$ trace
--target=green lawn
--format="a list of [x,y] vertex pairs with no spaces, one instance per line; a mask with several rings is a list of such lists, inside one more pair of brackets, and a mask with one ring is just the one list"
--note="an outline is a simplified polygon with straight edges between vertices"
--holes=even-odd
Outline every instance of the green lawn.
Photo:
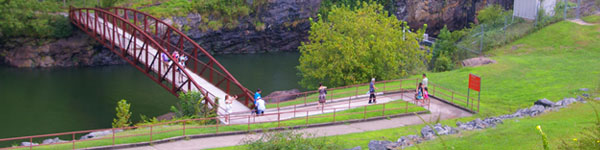
[[[565,97],[573,97],[579,93],[579,88],[600,88],[600,26],[582,26],[569,22],[564,21],[549,26],[503,47],[495,49],[486,54],[499,63],[485,66],[463,68],[448,72],[434,73],[428,73],[429,81],[462,93],[467,93],[467,85],[469,72],[482,76],[481,112],[475,116],[441,121],[446,125],[455,126],[456,121],[466,122],[479,117],[493,116],[512,113],[518,109],[531,106],[536,99],[547,98],[553,101],[558,101]],[[552,112],[533,118],[524,118],[507,120],[497,127],[484,130],[462,132],[456,135],[444,136],[448,145],[457,149],[541,149],[541,139],[535,127],[540,124],[548,137],[552,147],[555,148],[560,140],[570,140],[586,127],[593,125],[595,116],[590,106],[583,104],[575,104],[558,112]],[[353,141],[344,143],[347,148],[358,146],[366,148],[370,140],[386,140],[395,141],[402,135],[417,134],[424,125],[413,125],[404,127],[334,136],[340,141]],[[432,149],[443,149],[439,141],[435,140],[419,144],[419,148]],[[242,146],[218,148],[220,149],[235,149],[244,148]],[[474,92],[470,96],[477,96]],[[417,75],[410,78],[420,77]]]
[[583,21],[590,23],[600,23],[600,15],[590,15],[592,16],[587,16],[582,18]]
[[[383,111],[384,104],[366,106],[366,109],[363,107],[354,108],[342,111],[335,112],[335,122],[359,119],[393,115],[416,112],[426,111],[426,109],[401,100],[397,100],[385,104],[385,111]],[[334,121],[334,117],[333,113],[327,113],[307,117],[300,117],[279,122],[270,122],[250,125],[250,130],[274,128],[277,127],[281,127],[302,126],[308,124],[314,124],[332,122]],[[245,131],[249,129],[247,124],[226,126],[220,125],[218,128],[214,125],[206,126],[191,122],[186,124],[186,135],[203,134],[207,134],[219,132],[236,131]],[[150,135],[136,136],[132,135],[149,134],[150,132],[150,128],[140,128],[133,130],[128,130],[124,132],[117,133],[115,136],[120,137],[115,139],[115,144],[146,142],[150,140]],[[167,124],[163,125],[158,125],[152,128],[152,139],[156,140],[179,136],[183,135],[182,124]],[[76,142],[75,148],[82,148],[109,145],[112,145],[112,136],[108,136],[103,139],[95,139],[91,141]],[[72,147],[72,143],[35,147],[35,149],[69,149]],[[43,139],[35,139],[39,141]],[[362,114],[366,111],[366,114]]]

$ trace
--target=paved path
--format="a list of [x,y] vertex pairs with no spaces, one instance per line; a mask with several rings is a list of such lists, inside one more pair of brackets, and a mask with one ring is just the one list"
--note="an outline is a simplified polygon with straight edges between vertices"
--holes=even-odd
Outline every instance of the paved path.
[[[115,31],[115,45],[123,48],[128,49],[127,53],[132,56],[139,56],[140,63],[144,64],[148,64],[144,58],[148,57],[148,61],[152,61],[152,59],[158,54],[158,50],[151,46],[148,46],[148,53],[142,52],[141,54],[139,49],[145,45],[143,41],[138,38],[133,41],[137,48],[135,50],[133,44],[128,44],[128,40],[132,37],[129,33],[125,32],[120,28],[113,28],[112,23],[108,22],[105,23],[102,18],[98,18],[100,24],[106,24],[107,28],[100,27],[95,29],[97,34],[107,33],[104,36],[108,42],[112,39],[113,30]],[[219,104],[225,104],[224,99],[226,93],[201,77],[196,74],[192,71],[187,68],[186,67],[186,71],[198,85],[202,88],[206,90],[214,96],[219,98]],[[85,24],[85,18],[90,19],[89,22],[91,23],[95,17],[93,13],[89,13],[88,17],[83,13],[83,17],[80,18],[78,13],[73,13],[75,14],[74,18],[81,19],[82,25],[93,29],[95,25],[89,25],[89,26]],[[238,101],[234,101],[233,106],[233,110],[250,111],[247,107]],[[166,76],[166,80],[172,84],[173,79],[172,71],[168,71]],[[159,63],[153,63],[151,67],[153,72],[158,72],[159,68]],[[190,82],[184,83],[175,83],[176,87],[182,86],[187,87]],[[224,106],[221,106],[221,109],[218,108],[219,114],[225,114]],[[191,88],[192,91],[199,91],[199,89],[192,85]],[[186,91],[188,89],[183,87],[182,90]],[[164,67],[161,74],[165,73]],[[182,80],[187,80],[186,76]],[[179,81],[178,75],[176,81]],[[102,31],[107,30],[104,32]]]
[[[378,130],[405,126],[410,125],[422,124],[423,122],[416,116],[405,116],[407,117],[402,117],[372,121],[328,126],[302,129],[297,130],[303,132],[313,133],[319,136],[329,136]],[[146,146],[133,148],[129,148],[129,150],[191,150],[241,145],[241,141],[245,138],[257,136],[258,135],[231,135],[227,136],[222,136],[185,140],[160,144],[156,144],[151,146]],[[439,115],[442,120],[469,116],[473,115],[463,110],[447,104],[432,98],[430,108],[431,114],[420,115],[425,119],[429,121],[435,121]],[[380,95],[379,97],[381,101],[377,100],[381,103],[386,99],[399,99],[403,97],[407,98],[412,97],[415,93],[399,93],[401,94]],[[360,98],[355,101],[361,101],[356,103],[359,104],[365,105],[368,100],[367,98]],[[346,100],[343,105],[348,105]]]

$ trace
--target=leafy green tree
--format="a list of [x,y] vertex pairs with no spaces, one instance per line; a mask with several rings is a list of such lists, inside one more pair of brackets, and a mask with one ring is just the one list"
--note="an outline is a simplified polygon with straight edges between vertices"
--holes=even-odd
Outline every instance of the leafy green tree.
[[114,128],[118,128],[130,126],[131,124],[130,119],[131,115],[130,108],[131,105],[127,103],[128,102],[124,99],[123,99],[119,101],[116,108],[116,118],[113,119],[112,127]]
[[[431,56],[424,51],[420,49],[418,41],[422,38],[422,34],[410,32],[406,23],[388,15],[387,11],[383,11],[383,6],[372,2],[363,2],[358,9],[352,9],[345,5],[332,7],[328,15],[329,20],[323,20],[320,15],[318,21],[311,20],[310,40],[299,47],[301,54],[298,67],[301,78],[300,84],[307,88],[316,88],[319,82],[329,86],[339,86],[366,82],[372,78],[376,78],[380,80],[393,79],[409,75],[414,70],[425,66],[425,62],[429,60]],[[417,31],[421,33],[425,29]]]
[[480,24],[492,24],[498,22],[507,13],[500,5],[491,5],[489,6],[488,6],[478,12],[477,18]]
[[66,17],[53,13],[60,11],[60,3],[53,1],[24,0],[0,0],[0,31],[3,33],[1,38],[20,37],[49,38],[60,38],[70,36],[73,28]]
[[438,40],[436,42],[434,46],[433,54],[432,63],[431,62],[434,71],[438,72],[452,70],[454,67],[454,61],[458,61],[456,56],[456,52],[457,48],[455,44],[458,39],[458,38],[454,37],[452,33],[448,30],[446,26],[443,27],[438,36]]

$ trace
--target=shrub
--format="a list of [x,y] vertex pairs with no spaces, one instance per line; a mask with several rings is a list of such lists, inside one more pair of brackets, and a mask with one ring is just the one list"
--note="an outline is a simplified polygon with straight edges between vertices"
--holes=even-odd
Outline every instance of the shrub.
[[40,2],[36,0],[13,0],[11,1],[0,1],[0,25],[0,31],[2,31],[2,38],[22,37],[45,38],[58,38],[70,36],[72,28],[67,18],[52,13],[60,11],[60,4],[52,1],[44,1]]
[[453,69],[454,69],[454,63],[449,57],[446,52],[442,52],[439,56],[434,63],[436,64],[434,65],[433,69],[436,73],[437,72],[449,71]]
[[311,19],[311,28],[308,42],[303,43],[299,48],[301,55],[299,59],[299,74],[302,78],[300,84],[307,88],[316,88],[319,82],[331,86],[341,86],[366,82],[373,77],[381,80],[396,79],[407,75],[417,69],[425,67],[425,61],[429,60],[431,56],[420,49],[418,42],[422,37],[423,30],[416,32],[402,32],[410,29],[405,22],[399,20],[393,16],[388,16],[382,5],[377,4],[373,2],[369,3],[364,2],[359,9],[352,10],[349,6],[343,5],[341,7],[333,6],[329,14],[329,19],[325,20],[320,17],[317,22]]
[[480,24],[496,23],[496,21],[502,19],[506,12],[504,10],[500,5],[491,5],[489,6],[488,6],[478,12],[477,18]]
[[294,149],[303,150],[310,150],[321,149],[325,150],[332,149],[343,149],[342,145],[336,141],[324,138],[317,138],[313,135],[315,134],[297,132],[295,131],[285,131],[281,132],[273,132],[263,133],[259,138],[255,139],[249,138],[243,140],[243,143],[247,145],[247,149],[252,150],[259,150],[257,149],[266,150],[282,150],[280,149],[289,150],[296,150]]
[[131,125],[130,118],[131,117],[130,106],[125,99],[123,99],[119,101],[116,108],[116,118],[113,119],[112,127],[114,128],[118,128],[130,126]]
[[[180,118],[186,117],[188,118],[211,117],[215,117],[216,115],[216,110],[217,106],[211,109],[205,109],[204,103],[203,102],[205,98],[204,97],[201,93],[195,92],[191,92],[185,93],[181,92],[179,98],[180,101],[176,104],[178,106],[171,106],[171,110],[174,114],[175,112],[175,117]],[[218,99],[216,99],[215,102],[218,102]]]

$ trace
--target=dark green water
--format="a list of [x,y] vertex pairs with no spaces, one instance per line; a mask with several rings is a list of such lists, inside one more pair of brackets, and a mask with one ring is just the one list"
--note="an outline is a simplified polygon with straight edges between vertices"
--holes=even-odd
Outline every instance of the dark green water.
[[[151,116],[157,116],[168,112],[170,106],[175,104],[176,98],[136,69],[129,65],[118,65],[114,66],[74,68],[36,69],[23,69],[0,66],[0,120],[0,138],[82,130],[104,128],[110,128],[111,122],[115,114],[116,102],[122,99],[126,99],[132,104],[131,109],[134,122],[138,120],[140,114]],[[252,90],[259,88],[263,89],[265,96],[273,90],[285,90],[299,87],[297,83],[299,79],[296,75],[295,67],[298,63],[299,53],[270,53],[266,54],[228,55],[216,57],[243,85]]]

